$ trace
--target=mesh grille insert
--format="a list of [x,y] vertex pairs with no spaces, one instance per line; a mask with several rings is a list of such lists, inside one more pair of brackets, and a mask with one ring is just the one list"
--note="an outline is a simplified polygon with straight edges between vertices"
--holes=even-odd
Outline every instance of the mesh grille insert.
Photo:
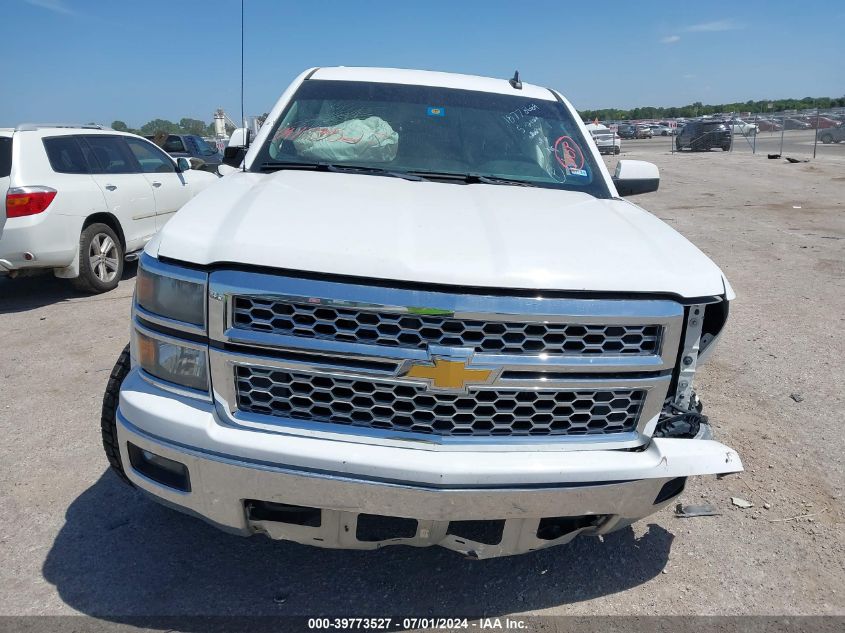
[[448,436],[530,436],[606,434],[628,432],[635,429],[646,394],[645,390],[634,389],[521,391],[513,389],[491,388],[463,393],[440,393],[414,386],[327,376],[277,369],[237,366],[235,370],[237,405],[240,410],[252,413],[353,426]]
[[511,354],[533,354],[544,353],[570,355],[651,355],[659,353],[662,331],[661,325],[589,325],[558,323],[485,321],[430,315],[368,311],[358,309],[239,296],[233,301],[233,319],[235,328],[276,334],[338,341],[423,349],[430,345],[454,346],[471,348],[476,352]]

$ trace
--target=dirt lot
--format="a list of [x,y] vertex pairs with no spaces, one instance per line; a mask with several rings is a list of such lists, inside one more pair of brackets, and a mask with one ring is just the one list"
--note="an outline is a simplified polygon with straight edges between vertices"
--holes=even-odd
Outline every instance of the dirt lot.
[[[510,559],[471,562],[442,549],[389,548],[372,553],[321,550],[260,538],[240,539],[154,504],[122,484],[107,469],[97,430],[101,397],[112,364],[127,341],[134,266],[116,291],[97,297],[77,296],[62,282],[50,278],[0,281],[0,532],[0,614],[93,614],[111,621],[130,614],[235,614],[430,615],[544,613],[569,614],[845,614],[845,530],[843,526],[843,398],[845,342],[845,163],[833,159],[797,165],[740,154],[678,155],[647,153],[662,169],[661,191],[636,200],[684,234],[721,265],[739,295],[719,351],[699,375],[698,388],[719,439],[738,450],[748,470],[741,476],[693,480],[682,501],[715,503],[722,516],[678,520],[668,509],[627,531]],[[731,506],[732,495],[754,502],[749,510]]]

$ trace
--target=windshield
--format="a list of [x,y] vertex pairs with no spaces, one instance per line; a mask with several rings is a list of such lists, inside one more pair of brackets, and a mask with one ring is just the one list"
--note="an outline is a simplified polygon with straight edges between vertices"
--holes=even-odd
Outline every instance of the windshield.
[[356,166],[435,177],[439,174],[460,174],[521,181],[538,186],[582,191],[598,197],[609,197],[608,189],[578,126],[565,107],[558,101],[436,87],[362,82],[310,80],[302,84],[275,125],[253,164],[256,171],[288,163],[306,163]]
[[217,149],[212,147],[202,138],[198,136],[190,136],[185,138],[189,139],[194,145],[196,152],[202,156],[211,156],[217,153]]

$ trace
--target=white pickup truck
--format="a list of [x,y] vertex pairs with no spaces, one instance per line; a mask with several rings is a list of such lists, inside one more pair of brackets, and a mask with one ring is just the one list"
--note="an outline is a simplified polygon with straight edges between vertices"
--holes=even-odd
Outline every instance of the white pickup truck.
[[191,201],[149,242],[141,258],[132,313],[131,344],[116,364],[105,395],[102,420],[104,449],[118,474],[157,500],[241,535],[259,534],[325,547],[371,549],[391,544],[440,545],[478,559],[520,553],[620,529],[676,500],[690,476],[738,472],[743,469],[737,452],[713,440],[692,388],[696,367],[714,350],[734,294],[718,267],[676,231],[621,196],[658,189],[656,166],[622,160],[612,178],[572,106],[556,91],[518,81],[419,71],[367,68],[318,68],[306,71],[285,91],[250,147],[226,149],[232,172]]

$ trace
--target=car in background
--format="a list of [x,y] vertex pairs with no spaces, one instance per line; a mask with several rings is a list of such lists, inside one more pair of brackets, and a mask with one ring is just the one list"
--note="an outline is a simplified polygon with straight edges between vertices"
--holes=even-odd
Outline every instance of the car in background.
[[221,138],[207,137],[203,137],[203,139],[212,149],[216,149],[222,156],[226,146],[226,140]]
[[[197,167],[215,174],[222,161],[222,155],[216,145],[211,145],[200,136],[187,134],[169,134],[161,147],[174,158],[182,157],[198,159],[203,163]],[[155,136],[146,136],[147,140],[154,141]]]
[[670,126],[662,124],[651,124],[649,126],[652,132],[653,136],[668,136],[673,134],[673,130]]
[[94,293],[112,290],[121,279],[125,259],[135,257],[148,241],[183,205],[200,191],[218,180],[217,176],[191,169],[188,158],[174,159],[154,144],[139,136],[94,126],[43,125],[27,124],[0,133],[0,191],[5,197],[5,213],[0,212],[0,274],[13,277],[34,272],[52,270],[57,277],[70,279],[79,289]]
[[828,128],[818,130],[817,135],[818,140],[825,144],[836,143],[845,141],[845,125],[839,125],[839,126]]
[[633,139],[637,138],[637,129],[635,125],[624,123],[618,125],[617,132],[620,138],[625,139]]
[[611,154],[618,155],[621,151],[621,141],[619,135],[612,130],[607,128],[598,128],[587,126],[598,149],[601,154]]
[[676,149],[680,151],[687,149],[694,151],[708,151],[713,148],[720,148],[725,151],[731,150],[731,131],[725,122],[716,120],[701,120],[688,122],[676,137]]
[[842,122],[826,116],[809,115],[811,116],[805,116],[801,119],[815,129],[824,129],[838,127]]
[[636,138],[639,139],[652,138],[653,134],[652,130],[648,125],[644,124],[636,124]]
[[785,130],[807,130],[813,128],[810,124],[805,121],[795,118],[787,118],[779,120]]
[[778,122],[773,119],[764,118],[766,119],[758,119],[754,122],[757,126],[759,131],[764,132],[778,132],[782,130],[782,125]]
[[759,129],[755,123],[750,123],[738,118],[732,118],[728,123],[732,132],[736,136],[753,137],[758,133]]

